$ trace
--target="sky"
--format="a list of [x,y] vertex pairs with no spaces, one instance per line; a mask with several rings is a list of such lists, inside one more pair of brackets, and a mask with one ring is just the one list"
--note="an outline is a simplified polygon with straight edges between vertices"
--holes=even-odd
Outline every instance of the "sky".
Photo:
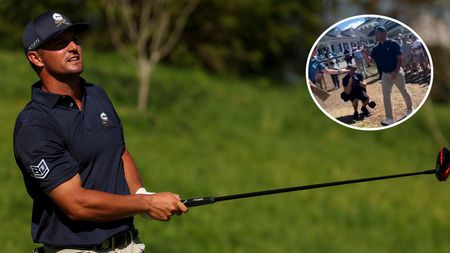
[[354,28],[356,27],[365,21],[365,19],[363,18],[353,18],[355,19],[351,19],[342,23],[337,26],[340,30],[344,30],[350,28]]

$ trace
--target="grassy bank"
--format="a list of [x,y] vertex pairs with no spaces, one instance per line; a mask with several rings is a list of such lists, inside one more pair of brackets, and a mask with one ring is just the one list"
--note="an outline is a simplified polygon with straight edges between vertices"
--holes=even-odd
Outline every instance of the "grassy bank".
[[[380,132],[364,132],[347,129],[331,121],[315,106],[304,85],[268,87],[263,80],[239,80],[232,78],[211,76],[198,69],[176,69],[160,65],[155,72],[149,112],[142,114],[135,112],[136,79],[132,68],[125,65],[119,56],[111,54],[96,55],[90,54],[85,57],[86,70],[83,76],[88,80],[103,86],[110,95],[123,122],[127,145],[139,166],[147,189],[154,191],[174,191],[185,197],[228,194],[297,185],[428,169],[434,166],[435,156],[439,147],[433,140],[422,109],[411,119],[398,127]],[[446,201],[450,186],[437,182],[433,177],[423,177],[377,182],[220,203],[210,206],[192,208],[186,216],[173,218],[168,224],[136,218],[136,223],[141,232],[141,238],[153,252],[398,252],[445,252],[450,225],[447,214],[450,204]],[[0,240],[5,252],[29,252],[33,246],[30,237],[31,201],[25,191],[20,173],[15,164],[12,153],[12,131],[15,118],[29,97],[29,86],[36,78],[25,61],[21,52],[0,51],[0,66],[4,72],[0,78],[3,88],[0,94],[0,113],[3,122],[0,131],[0,176],[3,180],[0,193],[0,221],[2,225]],[[439,121],[444,130],[450,127],[448,106],[435,106]],[[450,133],[445,133],[448,141]]]

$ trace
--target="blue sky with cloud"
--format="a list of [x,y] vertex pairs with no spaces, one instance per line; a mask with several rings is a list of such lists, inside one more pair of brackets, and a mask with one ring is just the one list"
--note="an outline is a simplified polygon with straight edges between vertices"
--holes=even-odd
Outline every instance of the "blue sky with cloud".
[[337,26],[340,30],[345,30],[349,28],[354,28],[356,27],[365,21],[365,18],[354,18],[356,19],[351,19],[346,21],[342,23]]

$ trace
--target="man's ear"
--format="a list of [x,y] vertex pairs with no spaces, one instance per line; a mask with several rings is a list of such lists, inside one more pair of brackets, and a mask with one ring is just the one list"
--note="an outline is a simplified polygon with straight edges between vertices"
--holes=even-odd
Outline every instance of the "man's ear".
[[27,53],[27,57],[30,62],[36,66],[41,68],[45,66],[44,65],[42,61],[42,59],[40,55],[37,51],[30,51]]

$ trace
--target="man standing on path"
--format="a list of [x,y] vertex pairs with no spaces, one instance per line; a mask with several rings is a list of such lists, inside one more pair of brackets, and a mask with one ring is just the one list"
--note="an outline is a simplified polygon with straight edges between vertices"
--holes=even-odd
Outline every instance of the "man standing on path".
[[375,60],[377,67],[382,73],[381,81],[386,119],[381,122],[381,125],[386,126],[393,124],[395,121],[393,115],[391,101],[391,95],[393,84],[395,84],[399,90],[406,104],[406,112],[403,118],[409,116],[413,111],[413,107],[410,95],[405,85],[405,78],[404,73],[401,67],[402,65],[402,55],[399,44],[393,40],[387,39],[387,32],[384,26],[377,26],[374,31],[376,40],[380,43],[372,49],[370,57]]
[[139,240],[138,233],[133,224],[133,216],[137,214],[149,215],[152,219],[167,221],[174,214],[186,213],[187,209],[181,202],[178,195],[170,192],[150,194],[143,188],[139,173],[130,153],[126,148],[120,119],[103,88],[87,82],[79,76],[84,70],[82,49],[78,40],[78,35],[90,26],[85,23],[72,23],[64,15],[53,12],[47,12],[34,19],[27,25],[23,34],[23,46],[27,58],[40,80],[31,86],[31,100],[17,117],[14,133],[14,152],[17,164],[21,170],[27,190],[33,200],[32,223],[31,229],[33,241],[44,245],[34,250],[38,253],[103,252],[126,252],[137,253],[144,252],[145,246]]

